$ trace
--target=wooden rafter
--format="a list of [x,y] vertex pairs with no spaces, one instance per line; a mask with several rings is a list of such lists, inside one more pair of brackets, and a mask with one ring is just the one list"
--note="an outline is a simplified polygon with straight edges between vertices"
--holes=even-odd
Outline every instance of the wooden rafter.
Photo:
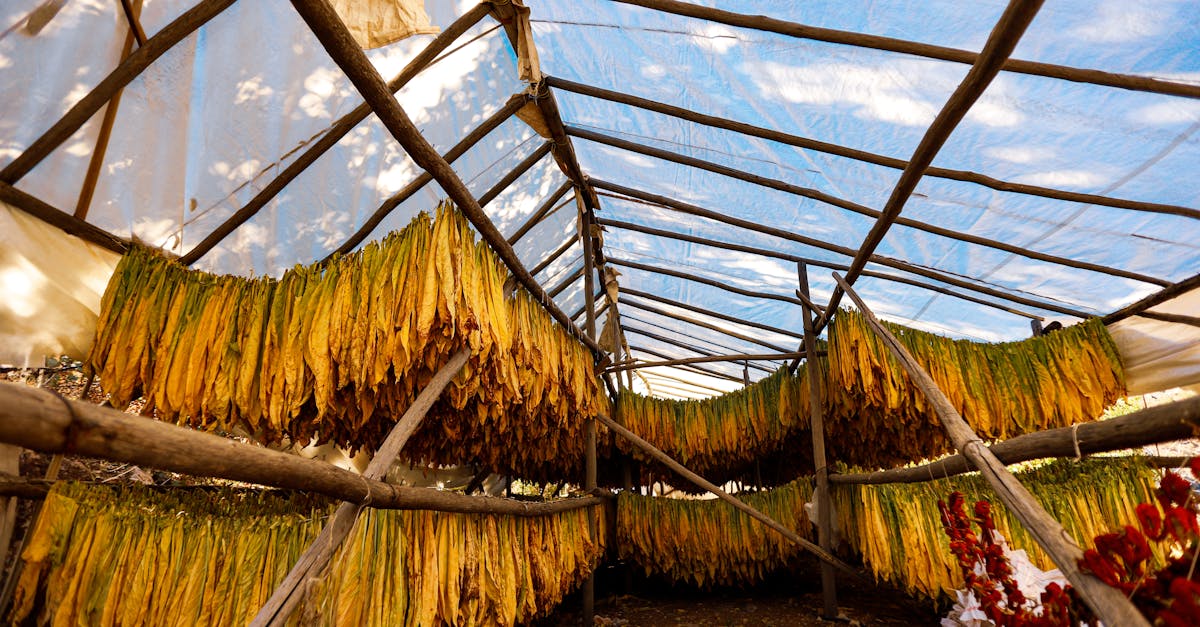
[[[672,338],[640,328],[628,325],[621,325],[621,330],[625,332],[643,336],[647,338],[655,340],[705,356],[717,356],[718,354],[712,351]],[[749,366],[757,370],[773,374],[774,370],[764,367],[754,363],[750,363]],[[781,352],[787,352],[786,347]]]
[[609,262],[614,265],[630,268],[701,283],[736,294],[753,298],[767,299],[801,305],[801,301],[793,296],[742,289],[724,282],[697,275],[668,268],[621,259],[610,258]]
[[1195,289],[1200,288],[1200,273],[1189,278],[1174,284],[1107,315],[1101,318],[1106,325],[1129,317],[1140,314],[1155,306]]
[[621,295],[638,297],[653,301],[670,306],[690,311],[709,317],[748,327],[755,328],[773,333],[798,339],[803,339],[803,335],[789,330],[726,314],[698,306],[630,288],[622,288]]
[[7,183],[0,182],[0,200],[70,234],[119,254],[128,250],[129,242],[53,206]]
[[[784,132],[691,111],[687,109],[627,94],[570,81],[555,77],[547,77],[547,83],[554,88],[635,107],[720,129],[727,130],[792,146],[900,170],[909,164],[905,160],[808,138]],[[969,182],[1000,191],[1072,202],[1200,219],[1200,210],[1182,206],[1125,199],[1070,191],[1006,181],[970,171],[931,166],[926,170],[926,176]]]
[[[813,189],[754,174],[700,159],[575,127],[567,126],[568,133],[573,136],[637,153],[715,173],[749,183],[817,201],[878,220],[882,213],[863,205]],[[1019,246],[934,225],[908,218],[896,216],[894,223],[953,240],[986,247],[1031,259],[1162,286],[1170,285],[1170,281],[1139,273],[1036,251]]]
[[[723,223],[851,257],[855,256],[858,251],[848,247],[832,244],[785,230],[762,225],[746,220],[731,217],[714,211],[659,195],[649,193],[593,178],[592,183],[596,188],[624,195],[639,200],[659,205],[682,213],[711,219]],[[1021,304],[1075,317],[1089,317],[1093,314],[1054,303],[1027,298],[963,280],[947,273],[888,257],[872,254],[869,258],[871,262],[939,281],[947,284]]]
[[722,335],[768,348],[777,352],[788,352],[788,348],[760,340],[732,329],[726,328],[689,316],[674,312],[667,311],[660,308],[630,300],[621,295],[617,302],[633,308],[667,318],[713,331]]
[[[236,229],[254,216],[273,199],[291,182],[340,141],[371,114],[371,107],[364,101],[338,120],[320,137],[293,160],[249,201],[209,234],[196,246],[181,258],[181,264],[190,265],[200,258]],[[440,53],[478,22],[487,12],[486,6],[481,4],[469,11],[449,26],[412,59],[387,85],[391,93],[395,93],[409,82],[438,57]],[[524,99],[514,95],[500,111],[514,111],[524,104]],[[494,114],[478,128],[491,128],[493,123],[497,126],[510,116],[512,112],[502,117]],[[468,138],[481,139],[488,131],[479,133],[478,129],[460,141],[456,147],[466,145],[463,152],[475,142],[466,143]],[[358,245],[358,241],[347,249],[339,248],[336,252],[347,253]]]
[[507,240],[510,245],[514,245],[525,235],[540,222],[563,206],[557,203],[565,194],[572,189],[572,183],[568,180],[558,187],[543,203]]
[[513,250],[453,169],[423,136],[393,96],[385,82],[327,0],[292,0],[293,5],[329,54],[356,87],[387,129],[419,166],[429,172],[519,282],[548,313],[572,335],[594,352],[597,359],[603,359],[604,351],[564,314],[525,268]]
[[[897,219],[927,169],[952,132],[995,77],[1040,8],[1043,0],[1011,0],[991,32],[982,50],[968,72],[929,126],[900,176],[874,225],[855,254],[844,278],[848,286],[853,284],[892,225]],[[822,326],[836,310],[843,291],[837,286],[822,318]]]
[[[530,270],[531,275],[535,276],[564,254],[568,250],[578,241],[578,235],[572,235],[571,237]],[[577,318],[577,315],[572,318]]]
[[[598,223],[607,227],[624,229],[655,236],[752,254],[841,271],[845,271],[849,265],[829,262],[778,251],[710,239],[616,220],[598,219]],[[906,284],[997,309],[1035,320],[1044,320],[1044,316],[1011,307],[1007,305],[979,298],[943,287],[903,276],[867,270],[861,275],[888,281]],[[803,339],[798,334],[796,339]]]
[[185,12],[147,40],[145,45],[140,47],[122,62],[86,95],[73,105],[64,116],[27,147],[25,151],[0,171],[0,181],[11,185],[16,183],[81,127],[120,90],[126,86],[152,63],[176,44],[201,27],[232,4],[235,0],[202,0],[199,4]]
[[[772,32],[792,37],[900,53],[964,64],[975,64],[982,54],[964,50],[903,40],[887,37],[809,26],[763,16],[741,14],[673,0],[615,0],[624,3],[743,28]],[[1001,67],[1005,71],[1131,90],[1195,98],[1200,98],[1200,85],[1174,82],[1143,76],[1123,74],[1008,58]]]
[[[743,382],[742,377],[735,376],[715,370],[711,370],[694,364],[672,366],[678,368],[688,370],[719,379],[723,379],[739,383]],[[673,358],[662,353],[649,348],[630,344],[629,349],[657,357],[664,360],[669,360]]]
[[616,372],[662,366],[686,365],[700,363],[731,362],[738,362],[746,360],[784,360],[804,357],[805,353],[801,351],[793,352],[758,354],[739,354],[708,356],[675,359],[653,362],[641,362],[610,365],[604,372]]
[[543,142],[536,150],[520,162],[507,174],[479,197],[478,201],[481,206],[485,206],[502,193],[537,163],[550,153],[551,147],[550,142]]

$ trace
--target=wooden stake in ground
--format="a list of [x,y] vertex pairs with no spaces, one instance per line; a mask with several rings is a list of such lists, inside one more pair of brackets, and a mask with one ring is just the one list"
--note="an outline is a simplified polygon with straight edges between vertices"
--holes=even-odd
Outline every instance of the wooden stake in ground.
[[729,494],[719,487],[691,471],[651,444],[606,416],[598,415],[599,421],[620,436],[628,440],[635,446],[670,468],[695,485],[708,491],[776,531],[792,542],[811,552],[823,561],[836,567],[856,579],[862,578],[852,567],[817,545],[801,537],[796,533],[747,504]]
[[907,350],[874,316],[848,283],[838,273],[833,273],[834,279],[860,310],[871,327],[930,402],[953,445],[986,479],[997,495],[1050,557],[1096,615],[1107,625],[1148,626],[1148,622],[1120,591],[1105,584],[1094,576],[1081,571],[1078,565],[1083,553],[1059,523],[1048,514],[1033,496],[1005,467],[974,432],[927,373]]
[[[251,626],[283,625],[299,603],[303,600],[310,581],[318,578],[333,555],[349,533],[366,503],[342,503],[310,546],[302,555],[282,583],[252,621]],[[449,383],[461,370],[470,356],[470,348],[461,348],[443,365],[396,424],[374,456],[363,476],[368,479],[382,479],[393,464],[400,451],[420,422]]]

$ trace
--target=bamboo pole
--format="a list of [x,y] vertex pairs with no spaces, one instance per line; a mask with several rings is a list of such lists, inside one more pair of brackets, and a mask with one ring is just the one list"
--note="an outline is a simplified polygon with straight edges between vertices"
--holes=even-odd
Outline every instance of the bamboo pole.
[[[371,114],[370,104],[363,102],[338,120],[316,141],[290,163],[246,204],[215,229],[179,261],[185,265],[191,265],[236,229],[254,216],[291,182]],[[438,55],[486,15],[488,10],[486,3],[481,3],[470,10],[440,33],[386,85],[390,93],[395,93],[437,59]],[[372,225],[368,232],[384,217],[378,213],[367,223]],[[498,119],[494,115],[481,128],[493,122],[497,126],[509,116]],[[356,247],[360,240],[347,247],[337,249],[344,254]],[[511,100],[503,110],[513,105]],[[521,106],[512,107],[512,113]],[[484,135],[486,131],[477,137],[476,141]],[[472,141],[463,151],[470,147]],[[453,161],[455,156],[447,159]]]
[[691,324],[720,333],[727,336],[764,347],[779,352],[788,352],[788,348],[753,338],[753,337],[700,320],[683,314],[670,312],[659,308],[629,300],[619,295],[618,302],[634,308]]
[[833,555],[780,524],[751,506],[730,495],[719,487],[691,471],[651,444],[606,416],[600,415],[599,420],[607,427],[656,460],[662,463],[693,484],[712,493],[722,500],[781,534],[790,541],[809,551],[825,562],[852,576],[857,580],[861,580],[861,576],[850,566]]
[[555,320],[592,351],[597,360],[601,358],[603,350],[565,315],[524,267],[515,253],[452,168],[425,139],[390,92],[384,81],[327,0],[292,0],[292,4],[330,55],[360,92],[384,125],[418,165],[430,173],[515,277]]
[[700,283],[747,297],[774,300],[800,305],[800,301],[794,297],[771,293],[742,289],[720,281],[693,274],[628,260],[609,258],[611,264],[663,275],[670,276]]
[[[595,187],[668,208],[686,214],[706,218],[748,230],[852,257],[859,251],[852,248],[836,245],[788,231],[729,216],[691,204],[593,178],[590,183]],[[1085,318],[1093,314],[1050,302],[1032,299],[966,281],[944,272],[930,269],[896,259],[873,254],[868,258],[871,262],[939,281],[946,284],[1044,310],[1071,316]]]
[[[1112,419],[1047,430],[1015,437],[989,446],[991,453],[1002,463],[1008,465],[1036,459],[1085,455],[1135,448],[1191,438],[1200,426],[1200,396],[1142,410]],[[960,475],[975,470],[960,453],[935,462],[918,466],[865,473],[831,475],[830,482],[842,484],[916,483]]]
[[[625,332],[639,335],[666,343],[686,350],[691,351],[703,356],[717,356],[717,354],[709,350],[659,334],[639,328],[626,325],[622,325],[620,329]],[[750,363],[749,366],[764,372],[772,373],[775,371],[756,364]]]
[[760,360],[785,360],[805,356],[803,351],[794,352],[757,354],[736,354],[674,359],[655,362],[645,362],[630,364],[618,364],[606,368],[601,372],[617,372],[634,369],[641,369],[659,366],[668,366],[701,363],[726,362],[734,362],[747,359]]
[[[873,153],[702,113],[632,95],[574,82],[547,75],[546,82],[552,87],[595,98],[639,108],[715,128],[723,129],[788,145],[900,170],[904,169],[908,162],[902,159]],[[998,191],[1037,196],[1051,199],[1146,212],[1200,218],[1200,210],[1182,206],[1148,202],[1056,189],[1001,180],[976,172],[931,166],[926,172],[926,176],[956,180],[981,185]]]
[[[319,580],[328,562],[349,534],[365,504],[343,502],[326,523],[318,536],[303,553],[280,585],[262,607],[251,623],[252,627],[263,627],[267,625],[284,625],[306,594],[310,582]],[[404,445],[444,390],[466,364],[471,354],[470,348],[465,347],[458,350],[439,369],[394,426],[373,457],[363,475],[365,479],[382,480],[395,461]]]
[[[737,377],[718,371],[694,365],[680,365],[674,367],[695,372],[707,376],[736,382],[740,382],[741,378]],[[629,349],[645,353],[666,360],[672,359],[668,356],[655,350],[630,344]],[[628,359],[635,359],[631,354]],[[629,374],[634,371],[628,370]]]
[[[823,550],[832,551],[832,502],[830,496],[824,436],[822,390],[823,386],[823,373],[816,360],[809,358],[808,362],[807,375],[810,405],[810,429],[812,440],[816,487],[813,499],[817,503],[818,543]],[[806,304],[801,308],[802,324],[804,331],[804,348],[808,355],[817,355],[814,317],[819,311],[811,305],[809,281],[807,267],[802,263],[797,263],[797,269],[799,288],[796,292]],[[835,576],[832,567],[822,562],[821,569],[823,616],[826,620],[837,620],[838,613]]]
[[0,181],[0,201],[19,209],[71,235],[119,254],[124,253],[128,248],[128,242],[89,223],[55,207],[7,183]]
[[[123,91],[123,89],[117,89],[106,106],[92,154],[89,159],[89,163],[76,205],[74,216],[85,221],[93,197],[110,138]],[[142,0],[135,0],[135,4],[131,4],[129,0],[120,0],[130,27],[120,52],[120,61],[125,61],[132,52],[135,39],[140,46],[145,44],[146,38],[137,19],[142,7]]]
[[534,503],[474,497],[426,488],[398,487],[319,461],[261,447],[79,401],[72,401],[26,385],[0,382],[0,441],[45,453],[75,454],[204,477],[212,477],[325,495],[331,498],[354,503],[367,502],[374,508],[538,516],[600,503],[602,499],[574,499],[565,503]]
[[[1005,60],[1012,52],[1020,38],[1039,10],[1043,0],[1010,0],[1004,12],[993,28],[982,50],[969,71],[927,129],[895,185],[878,218],[855,255],[845,276],[846,284],[852,285],[905,206],[923,175],[953,131],[998,73]],[[836,286],[818,328],[822,328],[839,304],[842,292]]]
[[232,4],[235,0],[203,0],[163,28],[122,62],[87,94],[68,110],[66,114],[26,148],[24,152],[0,171],[0,181],[11,185],[17,182],[80,128],[119,91],[174,45],[201,27]]
[[535,226],[559,208],[562,206],[556,204],[572,187],[572,183],[568,180],[558,187],[543,203],[507,240],[510,245],[514,245]]
[[[880,218],[881,212],[863,205],[813,189],[791,184],[781,180],[757,175],[723,165],[587,130],[568,126],[568,133],[574,136],[644,155],[716,173],[727,177],[824,203],[845,210],[876,219]],[[1004,242],[934,225],[897,215],[892,223],[929,233],[952,240],[981,246],[1009,253],[1030,259],[1161,286],[1171,285],[1169,281],[1140,273],[1037,251]]]
[[[965,64],[976,64],[982,53],[873,35],[809,26],[757,15],[747,15],[671,0],[616,0],[624,3],[695,18],[708,20],[732,26],[772,32],[792,37],[887,51]],[[1200,98],[1200,86],[1134,75],[1120,74],[1023,60],[1007,59],[1001,68],[1006,71],[1082,83],[1086,83],[1131,90],[1196,98]]]
[[981,473],[1007,508],[1014,514],[1071,583],[1084,601],[1105,624],[1128,626],[1149,625],[1140,613],[1117,589],[1107,586],[1097,578],[1081,571],[1078,565],[1083,553],[1058,522],[1051,517],[1028,490],[1018,481],[983,443],[925,371],[906,349],[874,316],[848,283],[835,272],[833,277],[859,309],[869,325],[928,399],[955,448]]
[[[597,223],[612,228],[620,228],[671,239],[742,252],[841,271],[845,271],[850,266],[805,257],[784,252],[703,238],[691,235],[624,222],[606,219],[598,219]],[[1034,320],[1045,320],[1043,316],[995,302],[979,298],[943,287],[907,277],[868,270],[864,270],[861,275],[909,285],[1000,310]],[[796,339],[802,339],[803,335],[795,334]]]

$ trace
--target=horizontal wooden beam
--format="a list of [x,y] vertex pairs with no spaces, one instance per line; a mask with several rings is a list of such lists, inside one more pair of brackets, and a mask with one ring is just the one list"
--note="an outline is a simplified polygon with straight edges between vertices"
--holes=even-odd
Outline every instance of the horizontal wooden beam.
[[[583,95],[643,109],[684,120],[806,149],[895,169],[903,170],[909,163],[905,160],[808,138],[715,116],[699,113],[683,108],[623,93],[547,76],[547,83],[556,88]],[[972,183],[1000,191],[1064,201],[1200,219],[1200,210],[1182,206],[1133,200],[1057,189],[1011,182],[970,171],[931,166],[926,172],[926,176]]]
[[569,287],[583,276],[584,270],[582,265],[574,271],[553,288],[547,290],[547,295],[553,299]]
[[[590,180],[594,187],[665,207],[689,215],[707,218],[715,221],[848,256],[853,258],[858,250],[833,244],[788,231],[729,216],[684,202],[594,178]],[[872,253],[870,257],[871,262],[939,281],[947,284],[1021,304],[1074,317],[1085,318],[1093,316],[1091,313],[1049,302],[1032,299],[963,280],[947,273]]]
[[[776,179],[757,175],[704,160],[575,127],[568,126],[567,130],[571,135],[636,153],[704,170],[756,185],[807,198],[878,220],[883,213],[875,209],[810,188],[795,185]],[[1077,260],[1037,251],[1000,241],[950,229],[903,217],[897,214],[892,223],[929,233],[952,240],[976,245],[998,250],[1030,259],[1166,287],[1170,282],[1156,277],[1099,264]]]
[[[803,334],[778,327],[744,319],[705,308],[634,289],[622,287],[621,294],[645,299],[717,319],[797,339],[803,339]],[[632,306],[637,305],[636,300]]]
[[[619,228],[656,236],[742,252],[841,271],[845,271],[849,266],[768,249],[703,238],[692,235],[608,219],[598,219],[597,223],[613,228]],[[910,285],[963,300],[983,305],[1035,320],[1045,320],[1044,316],[959,292],[940,286],[908,277],[874,271],[864,270],[863,276]],[[802,339],[802,335],[796,335],[797,339]]]
[[124,60],[91,90],[70,108],[65,115],[27,147],[25,151],[0,171],[0,182],[15,184],[59,146],[77,131],[116,94],[171,48],[215,17],[232,4],[235,0],[203,0],[164,27]]
[[1196,327],[1200,327],[1200,317],[1180,314],[1157,312],[1144,311],[1135,315],[1140,317],[1179,324],[1183,324]]
[[0,441],[45,453],[70,453],[202,477],[211,477],[320,494],[350,503],[364,503],[379,509],[412,509],[475,513],[493,513],[520,516],[538,516],[602,503],[603,499],[592,497],[537,503],[485,497],[472,497],[436,489],[403,487],[371,479],[318,460],[309,459],[84,402],[71,401],[50,392],[22,384],[0,383]]
[[774,300],[800,305],[800,301],[794,297],[772,293],[747,290],[733,286],[727,283],[693,274],[629,260],[609,258],[610,264],[683,279],[709,285],[733,293],[749,297]]
[[[990,445],[989,449],[996,458],[1007,465],[1043,458],[1064,458],[1136,448],[1192,438],[1200,426],[1200,395],[1168,404],[1145,409],[1107,420],[1083,423],[1075,426],[1052,429],[1024,435]],[[830,475],[830,481],[835,483],[856,484],[916,483],[955,476],[975,470],[962,455],[954,455],[938,461],[918,466],[866,473]]]
[[[676,339],[633,326],[623,324],[619,328],[628,334],[636,334],[651,339],[663,342],[682,349],[694,352],[702,356],[718,356],[715,352],[698,347]],[[775,370],[763,367],[755,363],[747,363],[749,367],[772,374]],[[627,320],[636,320],[626,317]]]
[[616,372],[662,366],[686,365],[700,363],[729,362],[739,362],[747,360],[786,360],[805,357],[805,353],[801,351],[794,352],[759,354],[738,354],[711,356],[706,356],[668,360],[653,362],[643,362],[628,364],[617,364],[606,368],[603,372]]
[[647,378],[661,379],[668,380],[720,395],[728,393],[728,391],[708,386],[691,381],[682,378],[669,375],[659,372],[647,371],[640,373],[640,376]]
[[[698,19],[702,19],[737,27],[772,32],[792,37],[905,54],[964,64],[974,64],[981,55],[971,51],[880,36],[804,25],[758,15],[748,15],[672,0],[615,0],[624,3]],[[1005,71],[1130,90],[1194,98],[1200,98],[1200,85],[1168,81],[1149,77],[1078,68],[1046,63],[1013,59],[1007,59],[1000,68]]]
[[733,330],[716,325],[682,314],[661,309],[653,306],[628,299],[626,294],[620,294],[617,301],[625,306],[630,307],[710,330],[742,341],[752,343],[779,352],[787,352],[788,348],[760,340]]
[[53,206],[7,183],[0,182],[0,201],[31,215],[71,235],[114,252],[122,254],[129,248],[129,242]]
[[[710,369],[692,364],[673,366],[677,368],[694,372],[707,376],[731,381],[739,383],[744,383],[742,377],[730,375],[719,371]],[[670,360],[670,357],[660,352],[648,348],[630,344],[628,349],[648,354],[666,360]]]

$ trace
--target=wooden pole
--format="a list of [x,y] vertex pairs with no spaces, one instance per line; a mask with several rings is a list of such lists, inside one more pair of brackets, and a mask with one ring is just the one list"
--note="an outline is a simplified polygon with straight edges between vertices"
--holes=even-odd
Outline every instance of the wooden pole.
[[431,510],[468,513],[491,513],[521,516],[538,516],[600,503],[602,499],[574,499],[567,503],[534,503],[480,498],[426,488],[401,487],[370,479],[327,463],[261,447],[79,401],[66,400],[47,391],[20,384],[0,383],[0,441],[41,452],[81,455],[203,477],[211,477],[320,494],[352,503],[368,502],[371,507],[381,509]]
[[752,338],[752,336],[746,335],[685,315],[668,311],[619,296],[618,302],[634,308],[709,329],[730,337],[762,346],[778,352],[788,352],[787,348]]
[[604,351],[565,315],[524,267],[514,251],[452,168],[425,139],[390,92],[387,85],[327,0],[292,0],[292,4],[330,55],[360,92],[387,129],[419,166],[430,173],[515,277],[542,307],[573,336],[591,349],[596,359],[600,359]]
[[177,43],[195,31],[232,4],[235,0],[202,0],[197,5],[185,12],[147,40],[145,45],[140,47],[121,63],[86,95],[70,108],[63,117],[26,148],[24,152],[0,171],[0,181],[11,185],[17,182],[80,128],[120,90],[140,74],[147,67]]
[[[576,194],[577,220],[577,236],[583,248],[583,265],[585,312],[585,329],[587,336],[594,341],[596,337],[596,316],[594,295],[596,291],[594,283],[594,242],[591,232],[590,215],[585,208],[583,197],[584,190],[578,189]],[[585,473],[584,490],[590,492],[597,488],[597,424],[594,416],[588,416],[585,420],[586,447],[585,452]],[[589,626],[594,624],[594,572],[589,574],[583,585],[582,596],[582,623]],[[591,535],[595,536],[598,526],[594,512],[588,519]]]
[[[900,170],[909,164],[905,160],[847,147],[693,111],[640,97],[548,76],[545,81],[552,87],[616,103],[628,105],[716,128],[732,131],[797,147]],[[1070,202],[1106,206],[1137,211],[1200,218],[1200,210],[1182,206],[1147,202],[1056,189],[1001,180],[975,172],[931,166],[926,172],[926,176],[956,180],[981,185],[999,191],[1036,196]]]
[[[711,172],[756,185],[811,199],[849,211],[877,219],[881,216],[881,212],[863,205],[810,188],[795,185],[779,180],[753,174],[723,165],[587,130],[568,126],[568,133],[574,136],[645,155]],[[1076,260],[1037,251],[1004,242],[957,231],[896,215],[893,223],[954,240],[999,250],[1026,258],[1162,286],[1170,285],[1169,281],[1139,273],[1094,263]]]
[[[675,367],[698,373],[707,376],[737,382],[741,381],[740,377],[736,377],[722,372],[694,365],[679,365]],[[672,359],[663,353],[648,348],[635,345],[631,345],[627,348],[667,360]],[[630,353],[628,356],[631,360],[635,359]],[[626,370],[627,374],[633,372],[633,370]]]
[[[340,246],[322,261],[327,261],[337,254],[348,254],[364,241],[385,218],[401,204],[421,190],[426,185],[433,181],[433,177],[427,172],[422,172],[412,181],[382,203],[370,217]],[[509,99],[504,107],[491,116],[444,154],[443,158],[449,162],[455,161],[514,114],[526,102],[526,95],[516,94]]]
[[[371,106],[364,102],[338,120],[319,138],[290,163],[245,205],[208,235],[195,247],[179,260],[185,265],[191,265],[236,229],[255,215],[291,182],[371,114]],[[435,38],[386,85],[391,93],[395,93],[437,59],[438,55],[488,13],[487,3],[481,3],[463,15]],[[521,97],[521,103],[514,106],[515,95],[501,111],[511,108],[511,112],[498,119],[499,113],[493,116],[480,127],[489,129],[481,133],[468,135],[476,141],[493,128],[488,125],[493,123],[497,126],[523,105],[526,99]],[[392,208],[383,211],[382,207],[369,221],[364,238]],[[343,255],[356,247],[360,240],[344,250],[339,248]],[[463,153],[476,142],[472,141],[462,148]],[[456,157],[447,153],[447,159],[452,162]],[[455,149],[467,142],[466,137]],[[419,186],[411,192],[419,190]]]
[[[621,294],[645,299],[717,319],[735,323],[798,339],[803,339],[803,335],[786,329],[742,319],[694,305],[689,304],[630,288],[622,288]],[[637,301],[621,300],[619,297],[618,301],[630,306],[639,307]]]
[[[299,558],[284,580],[262,607],[250,624],[254,627],[284,624],[305,596],[310,582],[319,580],[328,562],[349,534],[365,504],[343,502],[326,523],[318,536]],[[367,479],[382,480],[411,435],[445,388],[466,364],[471,354],[470,349],[465,347],[453,354],[436,373],[395,425],[375,454],[362,476]]]
[[1195,289],[1200,288],[1200,273],[1189,278],[1172,285],[1103,317],[1102,321],[1107,325],[1144,312],[1150,308],[1163,303],[1176,297]]
[[658,372],[647,372],[642,374],[648,378],[653,378],[673,381],[702,390],[717,395],[722,395],[727,393],[727,391],[697,383],[678,377],[668,375]]
[[584,268],[580,267],[575,270],[554,287],[550,288],[547,292],[548,297],[552,299],[556,297],[565,290],[577,281],[585,272]]
[[[813,498],[817,505],[818,543],[823,550],[832,552],[832,502],[830,497],[824,435],[822,394],[824,379],[818,360],[810,358],[807,362],[807,374],[809,393],[810,430],[812,437],[816,487]],[[832,568],[824,562],[821,566],[821,576],[823,596],[823,618],[834,621],[838,616],[835,575]],[[804,349],[810,355],[817,355],[814,321],[817,310],[807,304],[801,308],[802,322],[805,334]],[[811,303],[807,267],[799,262],[797,269],[799,288],[798,293],[804,302]]]
[[550,265],[574,245],[578,240],[577,235],[572,235],[568,240],[530,270],[530,274],[535,276]]
[[535,226],[563,205],[558,205],[559,200],[572,188],[572,183],[568,180],[558,187],[528,219],[507,240],[510,245],[514,245]]
[[[595,187],[659,205],[685,214],[697,216],[779,238],[852,257],[859,253],[856,249],[832,244],[785,230],[767,226],[733,217],[663,196],[649,193],[593,178],[590,183]],[[896,259],[873,254],[868,258],[871,262],[935,280],[957,287],[1003,299],[1012,302],[1070,316],[1086,318],[1093,314],[1046,301],[1036,300],[998,290],[957,278],[947,273],[926,268]]]
[[662,463],[693,484],[712,493],[722,500],[781,534],[790,541],[811,552],[824,562],[828,563],[858,580],[862,577],[850,566],[815,544],[805,539],[759,511],[727,493],[719,487],[691,471],[643,439],[606,416],[600,415],[599,420],[608,428],[656,460]]
[[[1063,427],[1020,436],[988,446],[990,452],[1002,463],[1008,465],[1041,458],[1072,457],[1135,448],[1193,437],[1200,424],[1200,396],[1150,408],[1104,421],[1082,423],[1072,427]],[[960,475],[974,470],[966,458],[959,454],[925,465],[866,473],[831,475],[830,482],[842,484],[916,483]]]
[[1200,317],[1168,313],[1143,311],[1135,315],[1140,317],[1179,324],[1184,324],[1196,327],[1200,327]]
[[[753,254],[840,271],[848,269],[849,265],[832,263],[783,252],[708,239],[685,234],[608,219],[598,219],[597,223],[610,228],[620,228],[671,239]],[[1007,305],[979,298],[943,287],[903,276],[873,271],[864,270],[861,275],[905,284],[1008,312],[1020,316],[1036,320],[1044,320],[1043,316],[1023,310],[1013,308]],[[791,334],[798,339],[802,339],[802,335],[789,332],[783,334]]]
[[833,277],[859,309],[872,329],[903,367],[915,385],[922,390],[955,447],[984,477],[1007,508],[1013,513],[1052,560],[1092,610],[1105,624],[1137,626],[1149,624],[1120,591],[1081,571],[1078,565],[1083,553],[1058,522],[1045,511],[1035,498],[1005,467],[974,432],[927,373],[900,342],[878,321],[849,284],[835,272]]
[[[846,283],[852,285],[904,207],[923,175],[953,131],[997,74],[1040,8],[1043,0],[1011,0],[992,30],[981,52],[968,73],[958,86],[927,129],[893,189],[878,218],[854,257],[845,275]],[[834,314],[841,299],[841,289],[835,288],[819,329]]]
[[128,242],[89,223],[55,207],[7,183],[0,182],[0,201],[19,209],[71,235],[122,255],[128,248]]
[[120,0],[121,6],[130,28],[130,35],[135,38],[139,46],[145,46],[147,42],[147,38],[138,17],[141,7],[139,2],[136,8],[130,0]]
[[[626,325],[621,325],[621,330],[626,332],[644,336],[645,337],[663,342],[686,350],[691,351],[703,356],[718,356],[713,351],[709,350],[659,334],[646,330]],[[747,362],[747,366],[763,372],[772,373],[776,371],[756,364]],[[634,317],[630,319],[637,321]],[[786,352],[786,348],[781,350]]]
[[[624,3],[695,18],[704,19],[737,27],[766,31],[793,37],[887,51],[965,64],[976,64],[982,55],[970,51],[879,36],[809,26],[757,15],[747,15],[671,0],[616,0]],[[1005,71],[1119,88],[1195,98],[1200,98],[1200,86],[1162,80],[1143,76],[1120,74],[1023,60],[1007,59],[1001,68]]]
[[[74,214],[78,219],[85,220],[93,197],[117,113],[123,89],[118,89],[107,104],[95,144],[80,192]],[[145,45],[145,36],[137,19],[142,7],[142,0],[135,0],[134,5],[128,0],[120,0],[130,27],[122,47],[120,58],[122,62],[128,58],[132,51],[135,39],[139,45]]]
[[520,162],[504,177],[478,198],[480,206],[485,206],[501,194],[514,182],[551,152],[551,142],[543,142],[536,150]]
[[802,352],[794,352],[759,354],[737,354],[674,359],[655,362],[644,362],[629,364],[619,364],[608,367],[601,372],[618,372],[626,370],[641,369],[660,366],[669,366],[702,363],[725,362],[734,362],[747,359],[760,360],[784,360],[802,357],[806,354]]
[[720,281],[693,274],[629,260],[609,258],[611,264],[658,274],[675,277],[704,284],[736,294],[753,298],[759,298],[780,301],[800,305],[800,301],[792,296],[742,289]]

